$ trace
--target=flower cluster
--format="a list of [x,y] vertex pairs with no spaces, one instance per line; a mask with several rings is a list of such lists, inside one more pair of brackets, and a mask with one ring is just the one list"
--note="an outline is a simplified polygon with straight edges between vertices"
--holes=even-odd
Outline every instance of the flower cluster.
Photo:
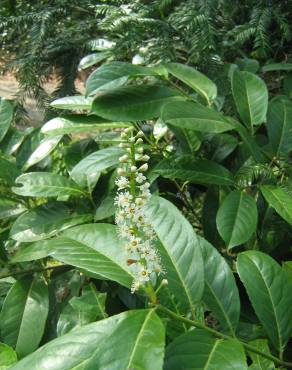
[[[154,246],[155,238],[155,233],[150,224],[146,221],[144,207],[147,201],[151,195],[150,190],[150,185],[144,174],[148,169],[148,163],[149,157],[143,153],[143,134],[140,130],[134,137],[133,128],[128,128],[122,132],[121,137],[122,141],[120,146],[126,149],[127,153],[119,158],[120,166],[117,171],[119,176],[116,180],[118,191],[115,200],[115,205],[117,206],[116,217],[116,223],[118,227],[119,236],[125,241],[125,251],[127,263],[132,272],[135,277],[131,289],[132,293],[149,282],[155,284],[157,276],[163,273],[159,256]],[[138,163],[141,166],[137,167]]]

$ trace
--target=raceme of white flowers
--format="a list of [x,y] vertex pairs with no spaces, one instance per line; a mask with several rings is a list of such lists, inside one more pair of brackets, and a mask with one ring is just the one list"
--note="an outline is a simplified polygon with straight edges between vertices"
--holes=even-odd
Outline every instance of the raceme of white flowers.
[[117,206],[116,215],[116,223],[118,227],[119,236],[124,240],[124,248],[126,261],[135,278],[132,284],[131,291],[133,293],[148,283],[156,284],[157,276],[163,273],[158,253],[154,246],[154,243],[156,238],[155,233],[150,224],[146,220],[144,210],[144,206],[151,196],[149,183],[144,175],[148,168],[147,162],[149,157],[143,154],[143,132],[139,131],[135,136],[133,132],[135,129],[129,128],[123,131],[121,135],[121,142],[120,146],[126,149],[127,153],[119,158],[120,166],[117,171],[119,176],[116,180],[116,184],[118,189],[114,204]]

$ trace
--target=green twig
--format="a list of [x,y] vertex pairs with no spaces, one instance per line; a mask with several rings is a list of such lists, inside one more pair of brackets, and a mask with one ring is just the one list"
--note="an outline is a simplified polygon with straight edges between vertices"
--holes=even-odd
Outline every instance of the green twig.
[[[188,325],[202,329],[210,333],[216,337],[218,337],[224,339],[234,339],[233,337],[226,335],[211,328],[199,322],[194,321],[179,315],[165,307],[161,305],[157,305],[157,309],[162,311],[164,312],[169,316]],[[292,363],[283,361],[280,359],[272,355],[263,352],[245,342],[242,341],[236,338],[246,350],[250,351],[270,360],[279,365],[280,365],[292,368]]]
[[41,272],[53,269],[55,270],[60,269],[62,269],[69,265],[63,264],[61,265],[50,266],[39,268],[34,268],[23,270],[15,271],[11,271],[7,273],[1,274],[0,275],[0,279],[3,279],[8,277],[28,274],[30,273]]

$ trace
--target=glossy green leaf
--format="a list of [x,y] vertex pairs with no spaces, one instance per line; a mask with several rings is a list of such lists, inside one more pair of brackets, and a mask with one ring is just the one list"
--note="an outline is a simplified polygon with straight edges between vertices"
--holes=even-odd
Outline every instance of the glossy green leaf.
[[16,166],[15,164],[5,159],[0,157],[0,179],[3,179],[9,185],[13,185],[15,181],[16,178],[20,175],[20,171]]
[[[249,352],[250,356],[253,362],[254,363],[252,364],[257,366],[259,370],[271,370],[275,369],[275,365],[274,365],[273,361],[270,360],[253,352]],[[269,350],[268,341],[264,339],[258,339],[250,342],[249,344],[260,351],[265,353],[269,355],[271,355]]]
[[192,156],[185,155],[183,156],[172,157],[163,160],[152,170],[156,173],[164,177],[174,179],[179,179],[184,181],[188,181],[201,184],[228,185],[234,185],[233,177],[231,173],[224,167],[220,165],[215,162],[203,159],[196,159]]
[[125,154],[125,150],[121,148],[112,146],[95,152],[84,158],[73,168],[70,174],[73,180],[81,186],[87,186],[88,180],[97,173],[119,164],[119,157]]
[[96,212],[94,218],[95,221],[99,221],[112,216],[115,214],[116,208],[116,207],[114,203],[115,194],[114,193],[110,193],[101,200],[101,202],[96,210]]
[[153,227],[160,241],[157,246],[162,260],[162,264],[166,271],[166,275],[169,282],[169,288],[173,293],[184,308],[190,308],[194,312],[195,304],[201,299],[204,286],[204,275],[203,264],[199,242],[190,224],[173,204],[162,198],[152,196],[146,207],[146,217]]
[[256,203],[252,197],[242,191],[236,190],[230,193],[224,200],[219,209],[217,214],[216,221],[218,231],[228,247],[228,248],[232,248],[248,241],[256,229],[258,216]]
[[292,149],[292,102],[287,99],[275,99],[270,102],[268,111],[267,120],[267,129],[268,133],[269,141],[273,149],[275,156],[287,155]]
[[73,226],[91,221],[92,217],[90,214],[84,215],[72,214],[69,209],[64,203],[58,202],[53,202],[39,206],[19,216],[10,229],[10,237],[16,241],[25,242],[31,242],[48,238],[56,234],[61,231]]
[[225,340],[216,338],[204,330],[199,329],[195,329],[177,338],[167,347],[166,352],[164,370],[226,370],[246,370],[247,368],[244,350],[240,343],[234,339]]
[[266,72],[275,71],[283,70],[288,71],[292,70],[292,63],[271,63],[273,64],[268,64],[262,67],[262,72]]
[[53,108],[60,109],[76,111],[77,110],[89,110],[91,109],[92,101],[94,99],[80,95],[75,95],[77,96],[71,96],[57,99],[50,104]]
[[164,66],[167,68],[168,72],[189,86],[193,89],[206,100],[209,104],[216,98],[217,94],[217,88],[215,84],[206,76],[194,68],[183,64],[175,63],[169,63]]
[[278,186],[268,185],[261,185],[260,189],[264,197],[270,206],[275,209],[276,212],[285,220],[290,224],[292,224],[292,198],[290,194],[282,188]]
[[16,216],[24,212],[26,209],[25,205],[18,201],[5,197],[2,196],[0,199],[0,219],[3,219]]
[[63,335],[72,330],[87,324],[98,320],[107,318],[107,315],[105,311],[105,307],[106,293],[97,292],[95,286],[91,284],[83,288],[82,292],[82,296],[78,297],[74,297],[70,299],[68,303],[65,307],[60,316],[57,325],[57,332],[58,336]]
[[239,71],[235,70],[232,76],[232,91],[234,100],[240,117],[247,127],[250,127],[254,125],[258,125],[262,123],[266,120],[266,116],[268,104],[268,93],[267,88],[263,80],[257,76],[249,72],[243,71]]
[[222,114],[210,108],[205,107],[195,102],[178,101],[176,102],[172,102],[164,105],[162,111],[162,118],[165,122],[178,127],[197,131],[213,133],[219,133],[227,131],[233,130],[234,128]]
[[23,171],[25,171],[29,168],[38,163],[49,155],[55,148],[58,144],[62,138],[62,135],[58,135],[60,136],[55,136],[51,138],[46,138],[41,141],[39,146],[36,149],[30,156],[26,162],[23,167]]
[[6,134],[4,138],[0,144],[0,148],[4,154],[5,153],[7,155],[11,155],[16,152],[21,145],[25,138],[25,137],[29,135],[33,130],[32,128],[27,128],[26,130],[22,131],[11,127]]
[[12,287],[5,300],[0,315],[0,327],[1,335],[5,343],[16,348],[16,351],[19,357],[23,357],[32,352],[37,348],[43,335],[49,307],[48,296],[48,290],[46,284],[40,280],[23,279],[17,281]]
[[67,115],[69,116],[58,117],[54,118],[49,121],[41,128],[41,132],[46,135],[51,136],[70,134],[82,133],[89,132],[93,132],[106,129],[111,129],[124,127],[128,127],[130,125],[126,123],[114,123],[102,118],[98,117],[94,115],[90,116],[80,115]]
[[158,72],[163,70],[162,68],[148,67],[139,66],[124,62],[115,61],[110,63],[104,64],[100,67],[91,73],[86,82],[86,95],[93,95],[99,92],[110,90],[118,87],[124,85],[127,80],[131,77],[158,76]]
[[106,59],[110,56],[110,53],[105,51],[106,52],[98,52],[87,55],[81,59],[80,64],[79,62],[78,68],[79,70],[83,70],[100,62]]
[[202,237],[200,240],[201,249],[204,263],[205,279],[205,285],[203,297],[203,301],[214,316],[219,322],[224,331],[234,335],[239,320],[240,306],[239,294],[232,271],[225,260],[215,248],[204,239]]
[[160,116],[162,106],[168,102],[172,102],[183,99],[176,90],[167,87],[156,85],[136,85],[134,86],[130,86],[120,87],[101,94],[94,100],[92,107],[92,111],[99,116],[115,121],[130,121],[152,119]]
[[82,191],[78,186],[78,185],[71,180],[61,175],[52,173],[44,172],[34,172],[30,173],[27,173],[20,176],[16,179],[15,183],[22,186],[12,188],[13,192],[19,195],[25,196],[40,197],[51,197],[74,196],[81,196],[85,194]]
[[156,370],[161,370],[163,361],[164,351],[164,326],[154,310],[135,310],[126,312],[120,314],[98,322],[86,325],[50,342],[42,347],[33,354],[27,357],[9,370],[39,370],[46,367],[49,363],[50,370],[91,370],[95,369],[102,370],[127,370],[131,369]]
[[271,341],[277,350],[282,351],[290,336],[292,328],[291,323],[291,315],[292,301],[291,290],[292,286],[291,281],[287,280],[287,276],[278,263],[269,256],[259,251],[248,251],[240,254],[237,259],[237,268],[240,278],[246,289],[253,307],[257,315],[264,327]]
[[115,281],[126,287],[130,287],[132,283],[133,277],[127,266],[123,246],[123,241],[118,238],[116,227],[108,224],[89,224],[77,226],[64,232],[61,237],[43,241],[23,247],[18,251],[12,259],[13,262],[27,261],[42,258],[48,255],[64,263],[74,266],[90,273],[96,274],[103,278]]
[[17,356],[14,350],[10,347],[3,343],[0,343],[0,370],[5,370],[7,369],[16,362],[17,362]]
[[2,141],[2,140],[6,134],[9,128],[13,118],[13,108],[12,103],[8,100],[4,98],[0,98],[0,141]]

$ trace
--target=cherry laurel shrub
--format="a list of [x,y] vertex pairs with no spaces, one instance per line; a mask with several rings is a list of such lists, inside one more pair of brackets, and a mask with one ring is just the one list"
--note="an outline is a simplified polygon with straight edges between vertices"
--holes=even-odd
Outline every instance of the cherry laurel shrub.
[[52,103],[57,115],[41,127],[21,131],[13,125],[13,101],[0,100],[0,175],[1,185],[0,208],[1,228],[0,271],[0,368],[16,370],[74,370],[162,370],[209,369],[228,370],[292,368],[291,357],[287,346],[291,333],[292,281],[291,240],[292,209],[291,162],[292,138],[292,103],[288,94],[272,95],[263,79],[274,70],[284,78],[290,66],[274,65],[250,70],[251,60],[229,66],[226,82],[231,86],[225,94],[207,77],[191,67],[176,63],[144,67],[121,62],[110,62],[96,69],[86,81],[86,94],[61,98]]

